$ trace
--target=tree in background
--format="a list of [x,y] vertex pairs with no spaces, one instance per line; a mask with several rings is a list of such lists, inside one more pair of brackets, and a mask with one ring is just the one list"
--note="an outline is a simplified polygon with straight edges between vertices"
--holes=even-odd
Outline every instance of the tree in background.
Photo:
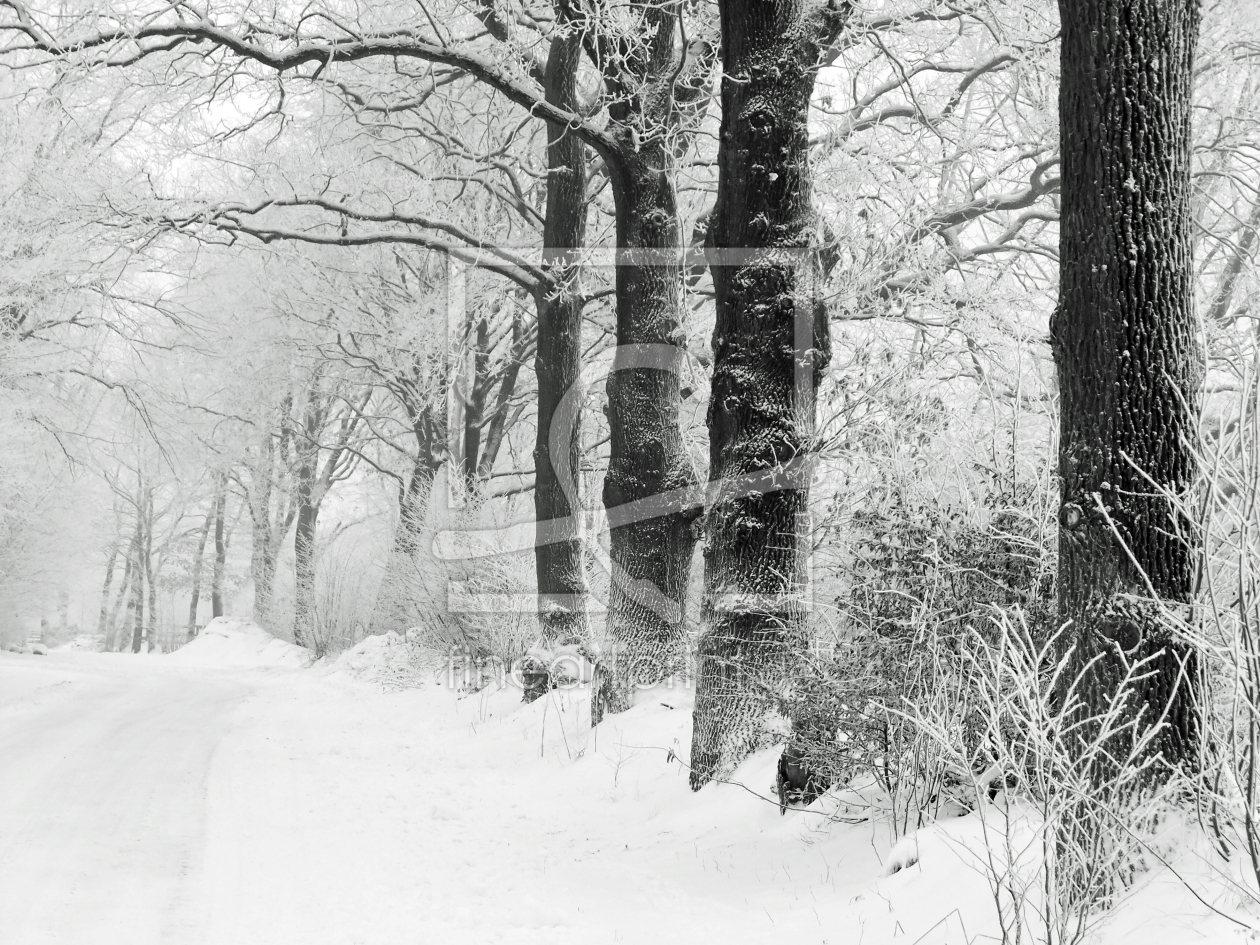
[[[406,116],[445,85],[479,86],[473,94],[500,97],[587,145],[603,163],[603,183],[612,193],[618,256],[616,285],[618,354],[610,384],[610,460],[603,490],[611,527],[610,657],[600,703],[614,710],[628,706],[630,679],[623,670],[633,665],[648,683],[678,671],[685,658],[684,606],[695,540],[697,476],[679,430],[682,399],[679,366],[685,355],[681,285],[681,229],[674,178],[676,163],[697,115],[702,115],[715,50],[703,5],[635,6],[627,17],[619,10],[550,10],[542,3],[535,16],[504,17],[490,4],[452,15],[464,38],[449,38],[427,19],[385,8],[362,10],[352,31],[342,32],[337,16],[230,29],[189,9],[175,6],[134,20],[83,19],[97,32],[74,34],[76,16],[37,17],[23,3],[8,0],[10,53],[76,57],[123,66],[166,55],[202,74],[204,57],[187,52],[213,47],[212,60],[233,83],[272,74],[275,88],[263,91],[267,79],[254,83],[266,103],[256,122],[284,115],[285,82],[333,92],[361,112]],[[519,273],[519,258],[450,223],[397,209],[369,210],[321,197],[299,196],[249,205],[218,204],[208,213],[199,207],[187,221],[271,239],[295,238],[344,246],[383,241],[382,232],[359,232],[361,225],[400,224],[399,240],[471,256]],[[601,86],[594,101],[556,105],[556,85],[540,73],[553,52],[575,73],[578,38]],[[551,618],[571,622],[557,602],[581,597],[580,566],[541,565],[563,587],[539,600],[545,631]],[[276,227],[260,219],[281,207],[317,208],[328,216],[316,226]],[[542,536],[562,545],[544,558],[581,549],[569,526],[578,516],[551,519]],[[418,133],[445,146],[460,137],[445,115]],[[505,46],[524,69],[500,63]],[[568,281],[562,277],[545,279],[549,291]],[[568,350],[559,334],[545,347]],[[498,155],[487,155],[493,168],[504,166]],[[605,110],[609,121],[591,120]]]

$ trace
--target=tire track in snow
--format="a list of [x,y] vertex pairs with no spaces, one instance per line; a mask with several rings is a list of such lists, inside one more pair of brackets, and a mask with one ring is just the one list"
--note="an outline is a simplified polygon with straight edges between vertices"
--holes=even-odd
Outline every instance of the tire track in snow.
[[249,684],[228,677],[149,671],[137,662],[134,672],[116,665],[75,682],[70,696],[50,703],[47,709],[0,722],[0,915],[4,916],[3,941],[17,945],[41,945],[54,942],[81,945],[172,943],[195,945],[202,937],[204,913],[201,898],[206,790],[210,762],[236,705],[250,692]]

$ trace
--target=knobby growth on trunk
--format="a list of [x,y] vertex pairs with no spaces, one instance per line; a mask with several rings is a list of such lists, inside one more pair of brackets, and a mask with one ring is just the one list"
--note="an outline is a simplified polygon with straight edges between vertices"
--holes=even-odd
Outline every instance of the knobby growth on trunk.
[[648,687],[683,671],[688,654],[684,615],[695,542],[699,479],[681,436],[682,378],[686,348],[682,287],[682,232],[676,183],[677,161],[703,112],[716,49],[701,20],[693,20],[690,38],[683,28],[684,9],[678,5],[642,6],[643,33],[630,51],[609,34],[596,32],[587,39],[588,53],[603,75],[618,146],[609,167],[615,206],[618,255],[615,282],[618,345],[606,386],[611,450],[602,494],[610,529],[611,578],[606,643],[593,703],[592,722],[629,707],[634,687]]
[[1060,386],[1060,468],[1059,593],[1060,620],[1070,621],[1076,674],[1081,674],[1082,717],[1102,712],[1132,662],[1151,657],[1150,671],[1130,702],[1139,726],[1150,726],[1167,707],[1167,724],[1153,745],[1173,765],[1194,758],[1198,736],[1193,687],[1197,675],[1192,651],[1160,635],[1150,598],[1188,603],[1192,590],[1192,551],[1159,489],[1179,494],[1190,484],[1202,361],[1194,315],[1191,279],[1191,77],[1199,14],[1196,0],[1062,0],[1062,73],[1060,111],[1062,150],[1061,287],[1051,332]]
[[820,297],[821,272],[809,157],[808,113],[822,49],[841,29],[848,9],[789,0],[725,0],[720,5],[723,71],[718,195],[707,239],[717,301],[711,402],[709,407],[711,503],[706,514],[706,568],[691,760],[693,789],[737,763],[758,746],[768,716],[782,690],[788,653],[803,640],[807,599],[808,492],[817,377],[829,355],[827,324]]

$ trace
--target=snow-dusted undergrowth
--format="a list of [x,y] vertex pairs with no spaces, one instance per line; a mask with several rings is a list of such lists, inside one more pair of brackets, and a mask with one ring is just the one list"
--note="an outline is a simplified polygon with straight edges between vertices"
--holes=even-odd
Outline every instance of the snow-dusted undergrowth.
[[[983,868],[984,841],[1010,814],[1000,804],[939,822],[898,843],[881,817],[861,818],[879,799],[854,791],[781,816],[771,791],[778,751],[760,751],[723,782],[691,793],[682,762],[690,733],[691,693],[663,689],[592,731],[585,690],[557,691],[527,706],[510,687],[462,695],[433,679],[421,688],[387,691],[350,673],[295,669],[291,651],[245,626],[220,626],[177,655],[141,659],[115,654],[0,655],[0,879],[6,905],[1,925],[5,943],[276,945],[411,945],[418,942],[505,943],[792,943],[961,945],[997,941],[992,899]],[[1242,928],[1201,904],[1166,870],[1155,863],[1099,931],[1103,945],[1250,942]],[[1243,918],[1238,898],[1213,879],[1193,844],[1173,838],[1167,848],[1183,875],[1193,875],[1216,907]]]

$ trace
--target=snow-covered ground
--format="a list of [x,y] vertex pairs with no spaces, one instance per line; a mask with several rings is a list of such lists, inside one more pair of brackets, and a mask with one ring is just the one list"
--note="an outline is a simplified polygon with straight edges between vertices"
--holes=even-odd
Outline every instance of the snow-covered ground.
[[[240,625],[223,626],[171,657],[58,652],[45,657],[0,653],[0,942],[4,945],[201,945],[414,945],[418,943],[790,943],[955,945],[996,941],[989,888],[967,850],[979,847],[979,819],[972,814],[926,830],[895,849],[886,825],[837,823],[815,810],[780,815],[770,793],[775,753],[753,757],[735,776],[744,786],[717,783],[693,795],[674,752],[686,757],[691,709],[688,692],[668,692],[591,731],[583,693],[557,693],[526,707],[512,689],[460,698],[440,685],[392,692],[362,678],[363,652],[337,669],[304,670],[305,656]],[[1156,873],[1140,885],[1102,933],[1108,943],[1251,942],[1250,933],[1199,904],[1166,874]]]

